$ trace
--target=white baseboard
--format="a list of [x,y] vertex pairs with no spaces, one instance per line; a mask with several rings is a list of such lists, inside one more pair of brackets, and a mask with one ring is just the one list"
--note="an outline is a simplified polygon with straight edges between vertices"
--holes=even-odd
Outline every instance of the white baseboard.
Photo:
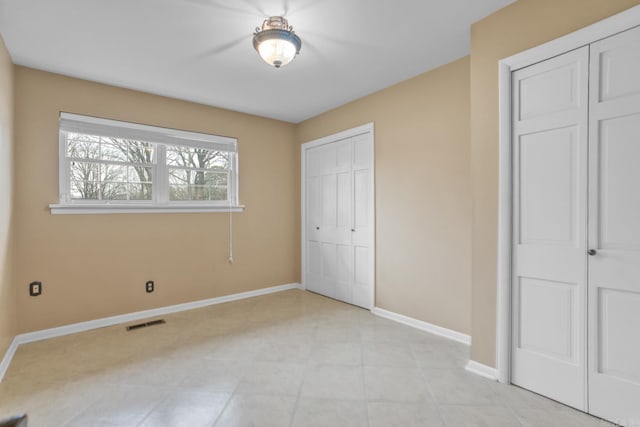
[[103,327],[116,325],[133,321],[189,310],[259,296],[270,294],[293,289],[301,289],[301,285],[297,283],[293,283],[261,289],[186,303],[130,313],[126,314],[92,320],[43,330],[20,334],[15,337],[0,364],[0,383],[18,346],[18,345],[42,340],[86,331]]
[[0,363],[0,382],[1,382],[19,345],[17,338],[18,337],[14,337],[1,362]]
[[416,319],[386,310],[378,307],[374,307],[371,312],[378,316],[404,324],[415,328],[424,331],[450,339],[467,345],[471,345],[471,336],[449,329]]
[[278,292],[300,288],[300,284],[294,283],[229,295],[164,307],[136,312],[67,325],[18,335],[17,337],[19,344],[27,343],[60,336],[86,331],[103,327],[116,325],[142,319],[164,315],[224,303]]
[[497,369],[480,363],[472,360],[470,360],[465,367],[465,370],[475,374],[492,380],[497,381],[498,375]]

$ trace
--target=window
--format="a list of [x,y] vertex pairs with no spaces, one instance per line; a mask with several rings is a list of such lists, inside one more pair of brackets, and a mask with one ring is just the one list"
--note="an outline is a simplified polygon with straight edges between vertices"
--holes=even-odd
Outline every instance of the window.
[[243,208],[238,205],[237,164],[236,140],[232,138],[129,123],[65,113],[60,115],[60,202],[56,205],[51,205],[52,213],[81,213],[175,211],[238,211]]

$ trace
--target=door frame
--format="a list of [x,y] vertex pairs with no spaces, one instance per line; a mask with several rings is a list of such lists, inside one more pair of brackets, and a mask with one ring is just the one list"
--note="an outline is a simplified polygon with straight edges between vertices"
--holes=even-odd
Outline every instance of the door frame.
[[372,147],[372,156],[370,180],[369,208],[371,213],[370,242],[370,276],[372,281],[372,285],[369,300],[369,311],[373,310],[375,303],[375,289],[376,285],[375,264],[375,230],[376,226],[375,217],[375,165],[374,122],[365,124],[314,140],[301,144],[301,265],[302,269],[301,274],[302,289],[306,289],[306,208],[307,204],[306,197],[306,154],[309,149],[364,134],[369,134],[369,142]]
[[499,61],[499,174],[498,219],[496,330],[496,369],[498,382],[511,383],[511,335],[512,309],[511,294],[512,268],[512,216],[513,212],[512,171],[512,89],[511,84],[512,72],[595,42],[599,40],[640,25],[640,5],[638,5],[598,22],[554,40],[503,59]]

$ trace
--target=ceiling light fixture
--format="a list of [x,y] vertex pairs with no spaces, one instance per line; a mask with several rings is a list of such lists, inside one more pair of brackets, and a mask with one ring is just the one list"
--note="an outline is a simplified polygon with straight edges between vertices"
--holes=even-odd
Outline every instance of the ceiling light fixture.
[[265,62],[278,68],[291,62],[300,51],[302,43],[300,38],[294,33],[293,28],[283,16],[271,16],[263,22],[262,27],[256,27],[256,31],[253,36],[253,46]]

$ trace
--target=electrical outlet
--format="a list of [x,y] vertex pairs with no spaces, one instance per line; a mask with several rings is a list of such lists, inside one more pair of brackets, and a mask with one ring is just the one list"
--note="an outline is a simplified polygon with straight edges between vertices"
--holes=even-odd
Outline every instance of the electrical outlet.
[[147,281],[146,284],[146,292],[149,293],[153,292],[154,290],[154,281]]
[[42,291],[42,283],[38,281],[34,281],[29,284],[29,292],[30,296],[37,296],[41,295]]

